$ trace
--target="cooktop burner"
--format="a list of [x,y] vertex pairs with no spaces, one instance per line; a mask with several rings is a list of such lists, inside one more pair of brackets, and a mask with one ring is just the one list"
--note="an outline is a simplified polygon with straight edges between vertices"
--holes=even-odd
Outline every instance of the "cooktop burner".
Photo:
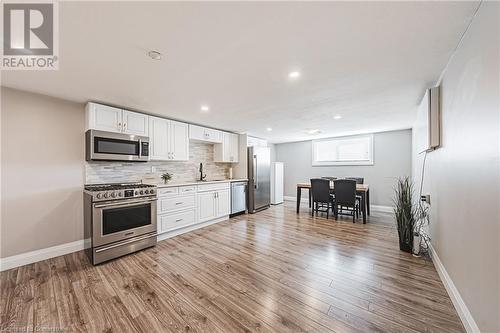
[[156,186],[154,185],[138,183],[115,183],[111,184],[104,184],[86,185],[84,188],[84,192],[91,197],[93,202],[99,201],[118,200],[128,199],[135,198],[142,198],[156,196]]
[[118,190],[129,189],[144,188],[155,187],[155,185],[146,184],[138,183],[125,183],[121,184],[117,183],[112,183],[114,184],[103,184],[87,185],[85,186],[85,190],[90,191],[103,191]]

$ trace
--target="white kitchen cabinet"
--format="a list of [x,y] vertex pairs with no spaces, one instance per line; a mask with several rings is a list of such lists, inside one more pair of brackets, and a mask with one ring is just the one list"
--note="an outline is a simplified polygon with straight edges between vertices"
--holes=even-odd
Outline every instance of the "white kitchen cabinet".
[[140,113],[124,110],[122,112],[122,122],[123,124],[122,133],[134,135],[144,136],[148,136],[148,116]]
[[86,107],[86,130],[90,129],[129,134],[143,136],[148,136],[148,115],[143,114],[105,105],[94,103],[88,103]]
[[216,192],[216,217],[220,217],[229,215],[231,210],[230,195],[230,190],[220,190]]
[[193,225],[197,223],[196,215],[197,209],[197,200],[195,186],[182,186],[176,187],[159,188],[157,192],[158,197],[157,208],[157,212],[158,234]]
[[150,160],[169,160],[170,155],[169,144],[169,121],[165,119],[154,117],[149,117],[150,140],[149,144],[150,154]]
[[155,117],[149,117],[150,139],[151,160],[183,161],[189,160],[189,151],[188,124]]
[[170,149],[172,157],[172,160],[183,161],[189,160],[189,133],[188,124],[175,121],[170,121],[170,134],[171,132],[170,141]]
[[158,200],[157,209],[158,233],[162,239],[202,227],[209,224],[217,222],[229,216],[231,209],[231,203],[230,182],[215,182],[213,183],[194,185],[186,185],[167,187],[159,187],[157,191]]
[[211,143],[222,143],[222,132],[218,130],[213,129],[199,126],[195,125],[189,125],[189,138],[193,140],[201,141]]
[[211,191],[198,194],[198,222],[204,222],[213,219],[217,217],[215,191]]
[[239,136],[236,134],[226,132],[222,132],[222,143],[214,145],[214,162],[224,162],[235,163],[239,161]]
[[216,183],[212,184],[198,185],[198,216],[199,222],[202,222],[225,216],[230,214],[230,183]]
[[112,132],[121,133],[122,129],[122,109],[104,105],[93,103],[88,103],[86,107],[86,130],[91,129],[106,131]]

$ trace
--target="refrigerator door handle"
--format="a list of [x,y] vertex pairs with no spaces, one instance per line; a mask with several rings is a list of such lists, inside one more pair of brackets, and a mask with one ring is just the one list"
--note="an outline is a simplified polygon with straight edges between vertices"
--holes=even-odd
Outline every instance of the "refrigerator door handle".
[[255,155],[253,156],[254,164],[254,188],[257,189],[258,189],[258,178],[257,165],[258,167],[257,159],[257,155]]

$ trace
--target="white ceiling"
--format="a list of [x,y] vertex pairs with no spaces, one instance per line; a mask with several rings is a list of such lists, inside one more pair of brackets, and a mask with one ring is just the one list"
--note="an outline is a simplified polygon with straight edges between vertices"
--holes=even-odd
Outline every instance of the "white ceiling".
[[[479,2],[203,2],[60,2],[60,69],[56,71],[2,71],[2,85],[81,102],[98,101],[236,132],[245,132],[277,142],[295,141],[309,138],[406,128],[410,127],[414,119],[416,106],[425,88],[436,82]],[[145,55],[152,49],[162,52],[164,56],[161,61],[153,61]],[[293,81],[288,80],[288,72],[299,70],[302,77]],[[316,136],[305,134],[306,129],[318,129],[322,132]],[[199,112],[201,104],[210,105],[210,113]],[[339,121],[332,118],[337,113],[343,116]]]

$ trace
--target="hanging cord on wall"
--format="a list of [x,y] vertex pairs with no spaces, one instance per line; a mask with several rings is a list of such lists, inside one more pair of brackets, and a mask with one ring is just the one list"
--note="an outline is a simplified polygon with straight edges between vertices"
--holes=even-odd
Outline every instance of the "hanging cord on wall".
[[423,190],[424,177],[425,171],[425,167],[428,150],[427,149],[424,153],[424,157],[423,159],[421,177],[420,181],[419,196],[419,204],[422,208],[421,202],[421,198]]
[[424,226],[429,225],[430,220],[428,203],[424,206],[421,199],[422,198],[425,170],[426,161],[428,150],[425,150],[423,159],[421,175],[420,179],[420,183],[418,201],[418,208],[416,213],[417,217],[417,221],[415,227],[415,231],[418,232],[425,245],[422,250],[422,252],[427,252],[429,248],[430,241],[430,237],[427,232],[424,228]]

